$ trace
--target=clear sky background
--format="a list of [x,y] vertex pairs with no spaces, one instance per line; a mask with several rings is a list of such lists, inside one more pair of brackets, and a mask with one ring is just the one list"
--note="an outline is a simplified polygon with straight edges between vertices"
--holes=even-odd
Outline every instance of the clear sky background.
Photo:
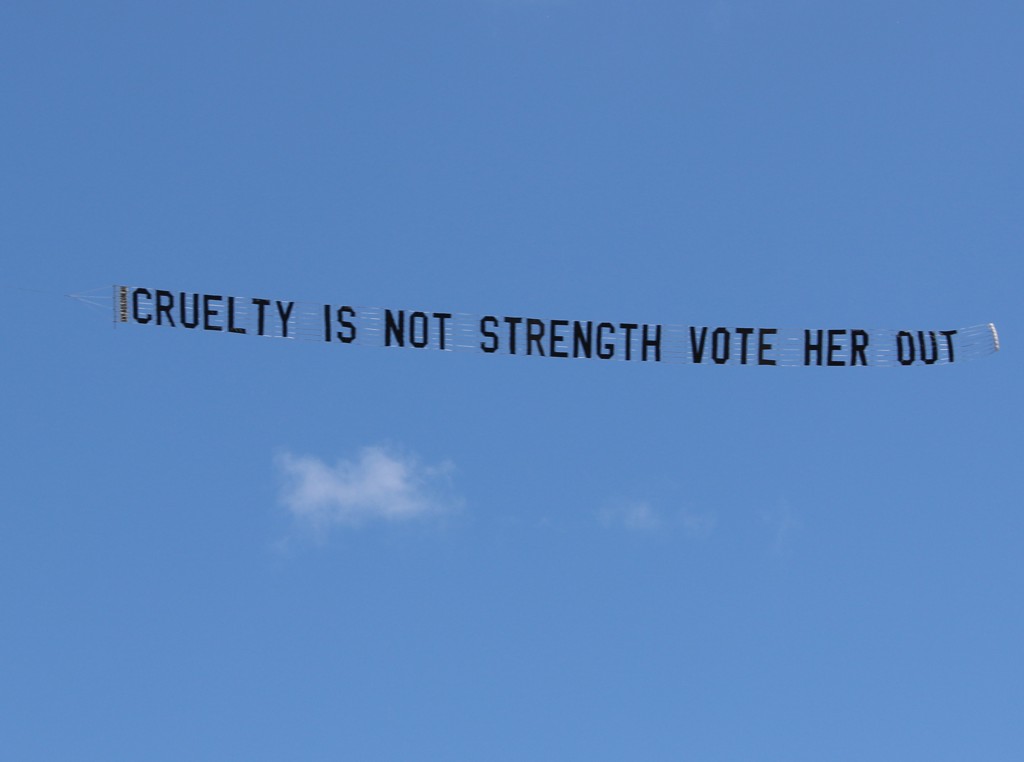
[[[6,759],[1011,760],[1024,748],[1021,335],[1024,7],[1020,3],[610,2],[575,0],[439,0],[435,2],[13,2],[0,7],[0,251],[3,255],[0,523],[0,753]],[[952,328],[995,322],[1004,351],[966,364],[890,369],[699,367],[379,350],[111,324],[111,315],[61,296],[114,283],[275,298],[442,310],[705,325]]]

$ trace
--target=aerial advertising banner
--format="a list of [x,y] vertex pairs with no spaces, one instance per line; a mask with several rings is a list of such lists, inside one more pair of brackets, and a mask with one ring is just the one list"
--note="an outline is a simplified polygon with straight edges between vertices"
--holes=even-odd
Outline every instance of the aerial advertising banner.
[[709,365],[860,367],[950,364],[986,355],[999,349],[998,333],[992,324],[953,329],[797,328],[669,324],[605,320],[553,319],[522,315],[480,314],[404,308],[365,307],[342,303],[314,303],[115,285],[114,290],[114,322],[255,336],[318,341],[338,347],[369,346],[401,349],[473,352],[489,355],[520,355],[561,359]]

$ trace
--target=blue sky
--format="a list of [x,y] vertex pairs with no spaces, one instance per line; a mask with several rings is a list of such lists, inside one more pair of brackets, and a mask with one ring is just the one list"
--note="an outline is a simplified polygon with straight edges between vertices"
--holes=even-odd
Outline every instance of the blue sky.
[[[0,750],[11,759],[934,759],[1010,759],[1024,746],[1021,472],[1020,327],[1024,11],[1015,3],[587,2],[580,0],[441,0],[429,3],[7,3],[0,12],[0,238],[7,294],[0,309],[6,372],[0,444]],[[1004,351],[966,364],[890,369],[719,367],[573,361],[347,347],[112,324],[110,314],[61,295],[114,285],[415,309],[701,325],[951,328],[995,322]]]

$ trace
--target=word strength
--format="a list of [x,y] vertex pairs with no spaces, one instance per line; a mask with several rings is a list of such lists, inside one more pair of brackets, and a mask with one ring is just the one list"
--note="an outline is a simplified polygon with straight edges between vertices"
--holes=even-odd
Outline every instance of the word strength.
[[413,350],[438,350],[565,359],[711,365],[858,367],[950,364],[997,351],[999,337],[991,323],[962,329],[781,328],[687,325],[606,320],[551,319],[525,316],[354,306],[350,304],[316,303],[126,286],[114,286],[114,322],[257,336],[318,341],[343,347],[354,345]]

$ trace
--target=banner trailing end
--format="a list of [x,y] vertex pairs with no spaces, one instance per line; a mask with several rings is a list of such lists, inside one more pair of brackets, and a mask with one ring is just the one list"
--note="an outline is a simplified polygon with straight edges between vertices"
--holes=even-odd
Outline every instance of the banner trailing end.
[[115,296],[114,304],[115,318],[115,322],[127,323],[131,322],[129,312],[129,293],[132,287],[124,286],[114,286]]

